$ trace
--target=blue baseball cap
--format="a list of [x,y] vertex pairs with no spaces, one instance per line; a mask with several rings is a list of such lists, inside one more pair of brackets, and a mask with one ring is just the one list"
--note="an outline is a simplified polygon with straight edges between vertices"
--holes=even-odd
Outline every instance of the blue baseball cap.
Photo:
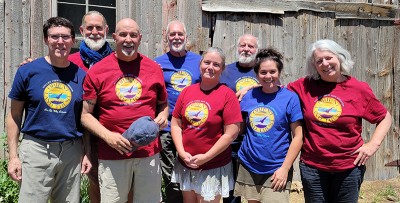
[[[131,142],[133,142],[141,146],[144,146],[149,144],[154,141],[157,137],[159,132],[159,125],[155,123],[153,119],[150,118],[152,117],[147,116],[143,116],[138,119],[132,123],[128,129],[121,135]],[[136,150],[137,148],[136,146],[132,146],[132,151]]]

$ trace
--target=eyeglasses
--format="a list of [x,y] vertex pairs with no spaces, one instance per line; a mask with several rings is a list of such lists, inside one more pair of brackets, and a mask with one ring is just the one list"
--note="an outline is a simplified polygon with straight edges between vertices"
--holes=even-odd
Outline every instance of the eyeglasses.
[[72,35],[48,35],[48,37],[55,41],[59,41],[57,40],[61,37],[62,40],[65,41],[66,41],[72,38]]

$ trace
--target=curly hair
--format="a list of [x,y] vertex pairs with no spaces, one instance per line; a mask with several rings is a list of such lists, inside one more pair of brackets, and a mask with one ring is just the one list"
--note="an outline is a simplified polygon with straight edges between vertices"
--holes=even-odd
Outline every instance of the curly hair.
[[259,69],[262,62],[270,60],[275,62],[277,66],[279,74],[280,74],[283,68],[283,61],[282,63],[283,58],[282,54],[275,49],[270,47],[268,48],[259,50],[256,56],[256,62],[253,69],[256,74],[258,74]]

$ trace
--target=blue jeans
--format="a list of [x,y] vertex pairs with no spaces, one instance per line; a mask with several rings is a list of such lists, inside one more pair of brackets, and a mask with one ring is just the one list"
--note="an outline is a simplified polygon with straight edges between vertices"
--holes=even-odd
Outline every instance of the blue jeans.
[[319,170],[310,166],[309,166],[302,162],[298,165],[300,166],[301,177],[304,193],[305,202],[308,203],[314,202],[323,203],[354,203],[358,202],[358,197],[361,185],[363,181],[364,174],[366,169],[365,165],[360,166],[341,172],[330,172]]

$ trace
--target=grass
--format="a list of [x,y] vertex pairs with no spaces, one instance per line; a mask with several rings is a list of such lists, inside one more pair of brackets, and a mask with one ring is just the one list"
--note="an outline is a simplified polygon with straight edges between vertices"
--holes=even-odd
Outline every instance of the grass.
[[388,185],[380,191],[375,195],[372,201],[372,203],[376,203],[388,201],[395,202],[400,202],[399,196],[398,195],[392,185]]

